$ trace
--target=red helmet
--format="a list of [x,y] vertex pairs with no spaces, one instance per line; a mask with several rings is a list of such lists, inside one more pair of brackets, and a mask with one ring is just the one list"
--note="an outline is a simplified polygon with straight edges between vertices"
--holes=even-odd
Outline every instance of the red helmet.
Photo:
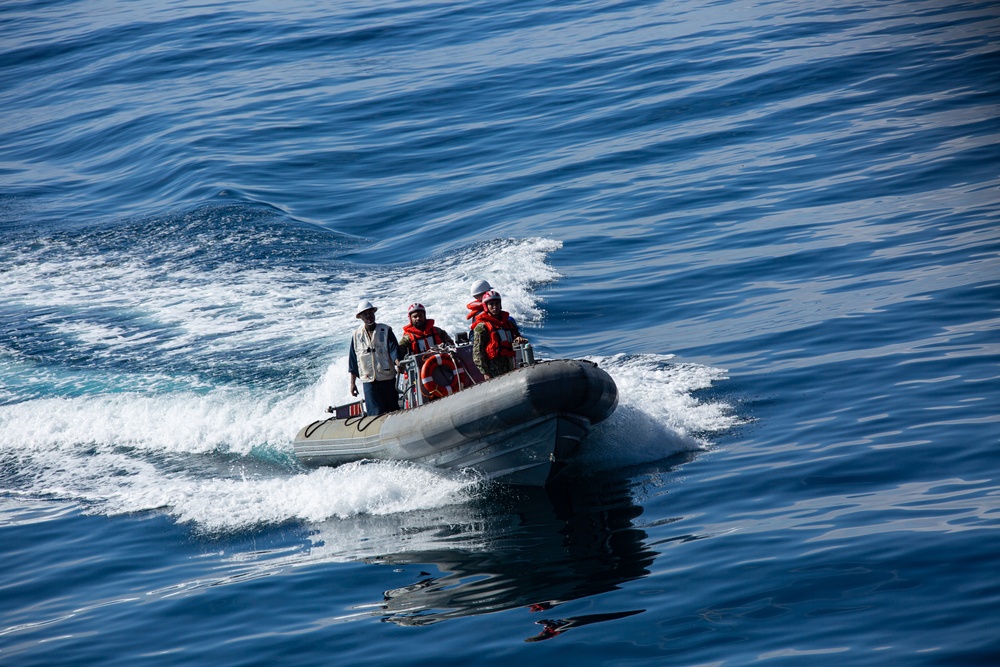
[[495,290],[490,290],[483,294],[481,302],[484,305],[491,301],[497,300],[501,300],[501,296],[499,292]]
[[426,313],[425,307],[420,303],[414,303],[409,306],[408,311],[408,315],[418,311],[422,311]]

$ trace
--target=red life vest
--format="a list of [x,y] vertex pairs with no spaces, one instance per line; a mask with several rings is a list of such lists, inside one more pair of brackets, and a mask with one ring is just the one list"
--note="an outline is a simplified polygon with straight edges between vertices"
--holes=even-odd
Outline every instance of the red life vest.
[[518,334],[516,327],[510,321],[508,311],[501,311],[499,319],[494,317],[485,311],[478,315],[475,321],[475,325],[483,324],[489,333],[490,339],[486,347],[486,354],[489,359],[494,359],[500,356],[513,358],[515,355],[513,348],[513,340]]
[[434,326],[434,320],[428,319],[423,330],[418,329],[411,324],[404,325],[403,330],[410,339],[410,348],[413,353],[417,354],[425,352],[432,347],[442,345],[444,341],[438,333],[439,330]]
[[467,308],[469,311],[466,316],[466,319],[471,320],[470,330],[474,329],[477,323],[476,319],[480,313],[484,312],[483,304],[478,299],[467,303]]

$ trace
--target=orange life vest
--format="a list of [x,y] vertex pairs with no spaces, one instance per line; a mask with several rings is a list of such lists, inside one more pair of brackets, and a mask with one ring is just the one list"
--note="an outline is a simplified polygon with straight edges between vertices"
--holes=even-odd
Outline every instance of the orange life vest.
[[425,352],[432,347],[442,345],[444,341],[438,332],[440,331],[434,326],[434,320],[428,319],[423,330],[418,329],[411,324],[404,325],[403,330],[410,339],[410,348],[413,353],[417,354]]
[[482,303],[478,299],[467,303],[467,308],[469,311],[466,316],[466,319],[471,320],[470,329],[474,329],[477,324],[477,320],[476,319],[480,313],[485,312]]
[[488,312],[484,311],[476,317],[475,325],[483,324],[489,333],[490,339],[486,347],[486,354],[489,359],[494,359],[500,356],[514,358],[513,341],[518,332],[514,324],[510,322],[508,311],[501,311],[499,318],[492,317]]

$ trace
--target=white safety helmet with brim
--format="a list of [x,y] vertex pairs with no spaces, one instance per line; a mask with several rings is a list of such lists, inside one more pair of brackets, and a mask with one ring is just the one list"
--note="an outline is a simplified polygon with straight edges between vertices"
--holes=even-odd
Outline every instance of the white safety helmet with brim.
[[470,292],[473,297],[479,297],[484,293],[492,289],[492,287],[489,282],[483,279],[472,282],[470,289]]
[[358,306],[356,312],[356,318],[360,318],[362,313],[368,310],[377,311],[377,308],[368,300],[363,299],[359,301]]

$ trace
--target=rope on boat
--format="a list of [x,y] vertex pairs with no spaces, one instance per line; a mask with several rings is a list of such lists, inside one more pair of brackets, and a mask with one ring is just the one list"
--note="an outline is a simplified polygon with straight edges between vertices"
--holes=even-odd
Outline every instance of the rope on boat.
[[308,439],[319,427],[326,423],[335,419],[335,417],[332,417],[325,420],[316,421],[307,426],[304,431],[304,437]]
[[378,419],[379,415],[371,417],[369,421],[366,424],[362,425],[361,424],[366,415],[359,415],[356,420],[352,422],[349,416],[345,421],[345,426],[353,426],[357,424],[358,426],[356,427],[358,432],[362,432],[366,430],[374,421]]

